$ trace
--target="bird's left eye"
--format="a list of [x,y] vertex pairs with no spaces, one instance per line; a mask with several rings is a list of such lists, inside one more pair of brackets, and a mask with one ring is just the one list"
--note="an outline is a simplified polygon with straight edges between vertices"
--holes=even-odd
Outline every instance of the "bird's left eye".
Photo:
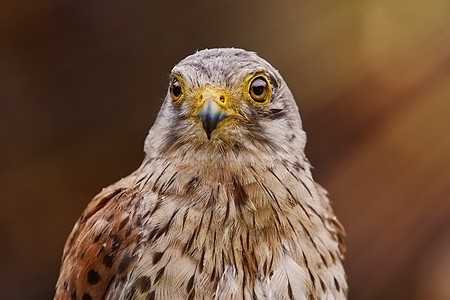
[[176,101],[180,99],[181,98],[183,94],[183,90],[181,84],[177,78],[174,78],[171,83],[170,88],[170,94],[173,100]]
[[262,103],[266,101],[267,100],[270,93],[269,89],[269,85],[266,79],[262,76],[257,76],[251,83],[249,89],[249,93],[252,99],[257,102]]

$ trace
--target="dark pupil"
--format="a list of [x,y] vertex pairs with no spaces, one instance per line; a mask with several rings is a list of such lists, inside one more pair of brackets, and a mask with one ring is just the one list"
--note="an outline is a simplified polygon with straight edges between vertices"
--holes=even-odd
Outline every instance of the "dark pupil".
[[172,82],[172,87],[171,87],[173,95],[176,97],[179,97],[181,95],[182,91],[180,83],[179,84],[178,80],[174,80],[173,84]]
[[259,96],[263,94],[266,87],[266,83],[264,80],[260,79],[256,79],[252,84],[252,92],[257,96]]

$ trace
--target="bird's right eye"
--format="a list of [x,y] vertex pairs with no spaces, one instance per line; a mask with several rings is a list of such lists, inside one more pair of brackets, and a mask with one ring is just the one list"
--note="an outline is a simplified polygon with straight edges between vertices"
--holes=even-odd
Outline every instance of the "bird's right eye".
[[173,78],[171,83],[170,86],[170,94],[173,100],[176,101],[180,100],[183,95],[183,90],[182,86],[180,82],[177,78]]

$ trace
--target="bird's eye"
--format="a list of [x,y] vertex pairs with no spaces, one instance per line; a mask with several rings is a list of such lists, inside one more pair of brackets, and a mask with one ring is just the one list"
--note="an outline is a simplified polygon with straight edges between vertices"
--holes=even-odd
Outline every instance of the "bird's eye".
[[262,103],[266,101],[270,93],[268,84],[266,79],[262,76],[258,76],[251,82],[249,90],[249,93],[252,99],[257,102]]
[[183,94],[183,90],[181,84],[177,78],[174,78],[171,83],[170,88],[170,94],[173,100],[176,101],[180,99],[181,98]]

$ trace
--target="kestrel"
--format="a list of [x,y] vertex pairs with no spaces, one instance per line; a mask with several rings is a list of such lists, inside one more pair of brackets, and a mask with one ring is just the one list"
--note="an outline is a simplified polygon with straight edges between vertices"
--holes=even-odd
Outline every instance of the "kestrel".
[[77,222],[65,245],[55,299],[319,299],[345,299],[347,295],[346,275],[342,263],[344,251],[343,241],[344,229],[333,213],[326,191],[313,180],[310,165],[304,153],[306,137],[296,103],[287,85],[275,68],[254,53],[239,49],[205,49],[187,57],[172,69],[168,92],[161,109],[145,141],[145,160],[135,172],[106,188],[95,196]]

